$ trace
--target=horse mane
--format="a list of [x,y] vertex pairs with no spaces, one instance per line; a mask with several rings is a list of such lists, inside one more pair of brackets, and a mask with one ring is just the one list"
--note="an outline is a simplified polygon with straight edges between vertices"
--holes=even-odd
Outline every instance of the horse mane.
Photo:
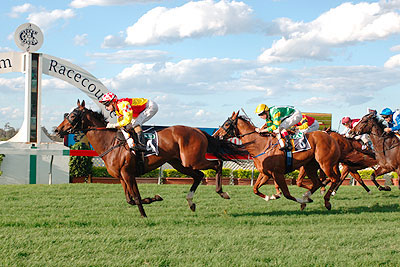
[[89,109],[87,110],[91,111],[95,119],[99,121],[104,125],[102,126],[106,126],[107,124],[107,120],[104,115],[101,111],[94,111]]

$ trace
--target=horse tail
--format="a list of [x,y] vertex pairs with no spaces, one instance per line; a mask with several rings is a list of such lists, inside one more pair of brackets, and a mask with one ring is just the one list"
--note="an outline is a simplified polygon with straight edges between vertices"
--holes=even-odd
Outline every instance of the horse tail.
[[237,163],[239,163],[237,156],[248,156],[248,152],[244,149],[242,145],[238,145],[231,142],[227,140],[222,139],[218,139],[214,137],[203,131],[202,132],[206,137],[208,141],[207,152],[212,154],[220,160],[225,161],[233,161]]

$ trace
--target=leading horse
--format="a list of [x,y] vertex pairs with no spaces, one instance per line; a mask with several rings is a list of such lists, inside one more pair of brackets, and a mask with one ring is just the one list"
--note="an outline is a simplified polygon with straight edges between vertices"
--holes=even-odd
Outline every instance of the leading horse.
[[[373,111],[368,114],[362,117],[358,124],[348,133],[358,135],[366,133],[369,134],[371,140],[374,147],[376,157],[379,167],[371,176],[371,179],[375,184],[379,189],[379,184],[375,181],[376,177],[393,171],[397,173],[400,178],[400,140],[392,133],[387,133],[383,130],[385,127],[382,122],[377,116],[375,111]],[[400,184],[399,187],[400,190]]]
[[266,198],[266,196],[260,193],[257,189],[262,185],[260,179],[272,177],[281,189],[285,197],[303,205],[312,201],[307,197],[316,191],[322,185],[317,174],[318,164],[332,182],[332,185],[324,196],[325,206],[329,211],[331,209],[330,198],[333,189],[339,180],[340,174],[338,165],[340,154],[340,150],[337,142],[326,133],[320,131],[312,132],[306,135],[311,146],[311,149],[293,154],[293,170],[303,166],[308,176],[312,179],[313,185],[311,190],[306,193],[303,199],[293,197],[290,193],[286,184],[284,175],[286,171],[286,158],[285,153],[279,150],[278,140],[273,136],[262,136],[255,131],[255,126],[245,117],[239,116],[239,112],[234,112],[213,135],[225,139],[235,137],[240,139],[253,159],[256,167],[261,174],[257,180],[253,188],[254,192],[261,197]]
[[[193,200],[194,194],[204,175],[200,170],[211,169],[216,170],[216,190],[219,195],[225,199],[229,199],[229,195],[222,190],[221,176],[222,174],[222,160],[233,160],[225,156],[226,154],[237,155],[242,155],[245,151],[229,141],[222,141],[212,137],[206,133],[195,128],[183,126],[175,126],[169,127],[158,132],[159,144],[159,154],[149,156],[144,159],[144,169],[141,173],[137,166],[137,157],[129,148],[124,138],[119,138],[115,129],[109,129],[105,128],[107,122],[103,115],[86,108],[84,100],[82,103],[78,100],[76,108],[70,113],[65,114],[64,121],[54,130],[58,135],[63,136],[69,133],[80,131],[85,132],[88,139],[93,148],[103,159],[110,175],[120,180],[126,196],[126,200],[129,204],[138,206],[141,216],[147,217],[142,204],[149,204],[163,199],[157,195],[153,198],[141,198],[135,177],[159,167],[167,162],[180,172],[192,177],[194,181],[186,198],[191,210],[195,211],[196,206]],[[219,160],[206,160],[206,152],[213,154]]]

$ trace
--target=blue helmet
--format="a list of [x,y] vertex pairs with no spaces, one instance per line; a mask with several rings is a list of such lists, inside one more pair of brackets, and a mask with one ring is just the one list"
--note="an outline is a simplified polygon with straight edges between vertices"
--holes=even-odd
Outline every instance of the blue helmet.
[[391,109],[390,108],[387,108],[383,109],[381,113],[380,114],[380,115],[387,116],[394,114],[393,113]]

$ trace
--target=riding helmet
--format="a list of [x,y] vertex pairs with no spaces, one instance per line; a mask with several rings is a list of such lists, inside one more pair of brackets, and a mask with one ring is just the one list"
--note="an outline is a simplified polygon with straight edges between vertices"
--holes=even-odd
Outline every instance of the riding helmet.
[[380,115],[387,116],[394,114],[393,113],[391,109],[390,108],[387,108],[383,109],[381,113],[380,114]]
[[104,94],[101,99],[101,100],[98,101],[101,103],[105,103],[110,102],[117,98],[115,94],[111,92],[107,92],[109,93]]
[[255,112],[257,115],[261,115],[263,113],[268,111],[269,109],[270,108],[266,105],[264,104],[259,104],[256,108]]

